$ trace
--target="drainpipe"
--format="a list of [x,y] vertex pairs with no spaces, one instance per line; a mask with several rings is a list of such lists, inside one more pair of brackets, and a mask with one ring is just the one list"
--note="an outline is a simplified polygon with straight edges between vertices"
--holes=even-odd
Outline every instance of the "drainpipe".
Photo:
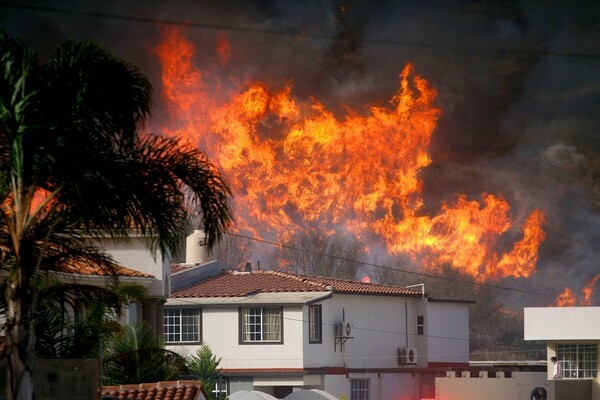
[[408,311],[407,302],[406,299],[404,303],[405,309],[405,334],[406,346],[404,347],[408,348],[409,347],[408,338],[409,333],[408,332]]

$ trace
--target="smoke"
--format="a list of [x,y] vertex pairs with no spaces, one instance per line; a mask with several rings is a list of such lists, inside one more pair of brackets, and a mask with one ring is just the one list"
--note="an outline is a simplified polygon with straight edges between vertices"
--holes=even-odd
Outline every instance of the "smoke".
[[562,1],[529,2],[513,0],[447,1],[317,1],[295,2],[262,0],[250,1],[96,1],[83,3],[73,0],[53,3],[54,10],[45,9],[46,1],[29,2],[43,8],[37,10],[2,6],[0,22],[10,35],[20,37],[46,57],[61,39],[94,40],[147,72],[156,89],[156,110],[151,126],[157,130],[169,116],[160,97],[160,69],[152,49],[159,41],[159,21],[190,21],[186,34],[196,45],[199,65],[216,63],[214,48],[223,33],[231,43],[232,61],[220,73],[231,86],[247,79],[262,80],[279,88],[292,79],[295,97],[307,99],[313,96],[337,113],[343,114],[342,103],[360,111],[393,97],[402,67],[409,61],[438,93],[437,106],[443,111],[431,144],[432,164],[422,171],[425,211],[434,212],[456,192],[478,200],[483,192],[501,195],[511,203],[515,224],[521,224],[533,209],[541,208],[547,215],[547,238],[542,246],[536,274],[525,282],[515,284],[558,295],[567,285],[577,291],[595,276],[600,258],[600,119],[599,114],[600,68],[600,3],[593,1],[566,2]]

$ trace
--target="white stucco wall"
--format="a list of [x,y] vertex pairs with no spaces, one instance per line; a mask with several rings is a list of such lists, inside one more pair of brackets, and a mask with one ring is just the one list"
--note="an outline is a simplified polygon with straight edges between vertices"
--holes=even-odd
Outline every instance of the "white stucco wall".
[[600,340],[600,307],[528,307],[524,309],[524,336],[525,340]]
[[[407,329],[404,304],[406,300],[409,315],[414,306],[410,298],[383,296],[365,296],[336,294],[330,299],[323,301],[323,343],[319,345],[310,344],[305,346],[305,367],[316,367],[325,365],[334,366],[344,366],[350,368],[398,368],[398,360],[397,355],[398,347],[405,347],[408,338],[409,345],[413,345],[412,336],[406,336]],[[335,346],[335,330],[338,323],[344,319],[353,324],[352,338],[348,339],[344,345],[344,351],[340,351],[340,346]],[[412,328],[409,321],[408,329],[410,333]]]
[[[209,345],[215,355],[222,358],[220,366],[225,369],[298,368],[303,368],[302,346],[303,334],[303,318],[301,306],[288,306],[283,308],[283,343],[245,344],[239,344],[239,314],[237,305],[227,307],[202,307],[202,336],[203,342]],[[168,349],[191,354],[196,352],[200,345],[167,345]]]
[[469,312],[468,305],[463,303],[445,302],[435,302],[429,301],[427,305],[428,309],[426,319],[427,351],[426,355],[429,362],[460,363],[468,363],[469,359]]
[[[398,365],[398,348],[416,347],[419,355],[419,366],[426,366],[428,355],[429,361],[468,362],[468,308],[467,304],[447,303],[428,303],[424,299],[387,296],[335,295],[316,303],[322,306],[322,343],[309,343],[308,332],[308,305],[284,305],[283,344],[239,344],[239,314],[237,305],[198,305],[202,310],[202,338],[211,348],[216,355],[222,357],[222,367],[227,369],[343,367],[356,369],[367,368],[412,368],[416,365]],[[354,325],[351,337],[341,346],[341,342],[336,340],[337,325],[344,319]],[[426,315],[426,335],[417,337],[415,328],[417,311]],[[198,346],[185,344],[184,348],[190,353],[195,352]],[[425,340],[430,345],[419,344],[417,339]],[[194,303],[194,299],[187,299],[186,306]]]
[[147,274],[153,275],[156,280],[148,289],[148,295],[151,297],[168,297],[170,294],[170,265],[168,260],[163,260],[160,254],[156,254],[156,260],[149,251],[144,242],[146,239],[142,237],[133,237],[127,241],[114,242],[107,239],[101,241],[100,246],[119,263],[124,266]]

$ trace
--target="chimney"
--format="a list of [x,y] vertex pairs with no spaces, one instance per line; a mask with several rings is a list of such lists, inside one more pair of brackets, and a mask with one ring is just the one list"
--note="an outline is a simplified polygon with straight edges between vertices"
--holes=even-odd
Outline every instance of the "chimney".
[[186,238],[186,255],[185,264],[200,264],[208,261],[207,253],[205,245],[205,241],[206,235],[203,230],[195,230],[191,235]]
[[251,274],[252,270],[252,264],[249,262],[247,262],[245,266],[244,272],[250,272]]

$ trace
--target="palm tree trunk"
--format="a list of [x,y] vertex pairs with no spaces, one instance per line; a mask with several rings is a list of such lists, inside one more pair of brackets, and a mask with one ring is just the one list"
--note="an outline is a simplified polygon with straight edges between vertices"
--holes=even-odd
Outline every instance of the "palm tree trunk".
[[34,391],[33,374],[34,351],[35,335],[33,314],[35,299],[30,282],[24,284],[18,277],[9,283],[7,290],[8,305],[8,316],[6,325],[8,352],[8,375],[7,400],[32,400]]

